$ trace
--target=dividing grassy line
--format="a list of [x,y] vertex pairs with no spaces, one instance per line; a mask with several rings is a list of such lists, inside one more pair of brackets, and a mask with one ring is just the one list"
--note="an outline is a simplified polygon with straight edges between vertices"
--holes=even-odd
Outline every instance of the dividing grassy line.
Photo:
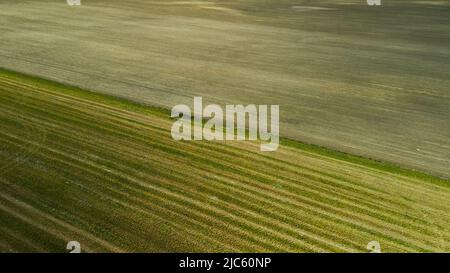
[[344,161],[354,163],[360,166],[364,166],[369,168],[400,175],[412,178],[416,178],[423,181],[427,181],[442,186],[448,187],[449,183],[447,179],[434,176],[418,171],[409,169],[384,161],[366,158],[349,154],[344,152],[331,150],[317,145],[311,144],[307,144],[296,141],[289,139],[284,138],[280,138],[280,142],[284,145],[296,148],[316,154],[318,154]]
[[[0,119],[14,120],[16,110],[26,124],[34,123],[40,129],[45,129],[48,136],[46,143],[41,143],[39,154],[32,156],[53,164],[43,164],[57,177],[63,174],[69,189],[73,183],[91,193],[88,198],[75,192],[78,199],[98,203],[103,198],[132,210],[133,214],[140,215],[135,227],[151,225],[148,218],[164,218],[170,216],[163,226],[178,230],[179,234],[188,234],[201,241],[185,243],[168,239],[166,250],[189,245],[208,251],[208,241],[214,250],[279,251],[363,251],[368,240],[380,239],[389,251],[438,251],[449,247],[442,241],[448,239],[450,234],[447,226],[443,225],[448,218],[444,210],[450,206],[445,196],[449,195],[448,186],[442,186],[415,178],[355,164],[291,147],[281,146],[279,154],[269,155],[258,152],[256,143],[175,142],[169,137],[170,119],[144,110],[130,111],[114,107],[101,100],[90,103],[88,98],[76,99],[77,92],[62,91],[64,98],[58,97],[60,91],[38,83],[35,88],[24,76],[17,78],[2,75],[0,79],[0,92],[5,95],[0,101],[3,106],[0,112]],[[152,242],[142,243],[136,235],[129,234],[135,241],[125,243],[113,229],[126,226],[127,218],[117,218],[118,223],[109,227],[112,233],[100,233],[95,226],[88,228],[89,232],[118,244],[123,249],[136,249],[139,245],[153,249]],[[407,189],[413,193],[411,201],[406,201],[384,190],[378,183],[363,181],[377,181],[379,177],[390,183],[383,182],[390,190],[399,191]],[[408,215],[408,208],[413,205],[422,208],[429,208],[433,222],[417,214]],[[20,174],[7,174],[6,179],[35,179],[38,173],[32,168]],[[65,202],[54,214],[60,218],[72,210]],[[418,199],[423,190],[436,199],[436,203]],[[87,224],[94,212],[80,213],[76,217]],[[21,181],[19,188],[24,187],[31,191],[37,186]],[[1,145],[13,151],[18,147],[4,141]],[[9,133],[19,135],[21,130],[9,128]],[[113,218],[121,214],[119,209],[110,212]],[[45,195],[45,202],[50,202],[53,197]],[[40,195],[48,191],[43,188],[38,191]],[[441,214],[445,215],[441,221],[437,217]],[[22,100],[15,105],[15,98]],[[241,155],[238,162],[232,160]],[[383,196],[380,203],[374,201]],[[99,246],[90,246],[94,251]],[[157,236],[153,240],[164,240]],[[21,87],[21,81],[27,82]],[[139,236],[147,236],[139,232]]]
[[[27,86],[33,88],[40,89],[51,94],[68,95],[73,99],[84,99],[84,101],[91,103],[96,102],[103,107],[130,112],[146,114],[152,114],[161,117],[166,118],[171,115],[169,110],[152,106],[152,107],[122,98],[118,98],[89,91],[73,86],[56,82],[30,75],[26,75],[22,73],[0,68],[0,74],[8,77],[5,81],[21,79],[23,77],[27,77],[27,83],[21,83],[21,86]],[[450,187],[449,181],[444,178],[441,178],[418,171],[405,168],[399,166],[388,162],[366,158],[349,154],[344,152],[329,149],[317,145],[304,143],[286,138],[280,137],[282,145],[321,155],[333,158],[347,162],[351,162],[361,166],[362,165],[369,168],[397,174],[408,177],[416,178],[437,184],[441,186]]]

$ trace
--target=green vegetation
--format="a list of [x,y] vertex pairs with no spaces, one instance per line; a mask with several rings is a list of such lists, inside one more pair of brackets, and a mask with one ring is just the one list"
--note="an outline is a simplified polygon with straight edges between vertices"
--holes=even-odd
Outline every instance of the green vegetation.
[[228,104],[280,104],[282,136],[370,158],[391,162],[450,179],[450,50],[450,5],[448,1],[382,0],[382,7],[369,7],[364,0],[236,0],[218,1],[88,0],[79,7],[69,7],[64,0],[30,1],[0,1],[0,67],[6,68],[128,99],[144,104],[168,108],[181,103],[191,103],[194,95],[202,95],[206,103]]
[[68,241],[79,241],[84,251],[256,251],[329,252],[366,251],[366,245],[373,240],[379,241],[384,252],[450,251],[450,187],[448,181],[392,166],[284,139],[277,153],[259,153],[259,142],[175,142],[170,135],[171,121],[167,111],[149,107],[20,74],[0,70],[0,252],[15,251],[41,251],[64,252]]

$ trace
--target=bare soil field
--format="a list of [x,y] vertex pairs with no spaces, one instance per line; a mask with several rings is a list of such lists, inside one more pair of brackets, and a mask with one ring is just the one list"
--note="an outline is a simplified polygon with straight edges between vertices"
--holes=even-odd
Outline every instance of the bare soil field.
[[381,7],[368,7],[365,1],[302,1],[284,0],[262,1],[192,1],[84,0],[81,7],[69,7],[64,0],[32,1],[17,0],[11,1],[0,0],[0,67],[20,71],[147,104],[169,108],[179,103],[191,103],[193,95],[202,95],[206,102],[241,104],[279,104],[281,111],[281,131],[284,136],[372,158],[389,161],[444,177],[450,177],[450,7],[447,1],[383,1]]

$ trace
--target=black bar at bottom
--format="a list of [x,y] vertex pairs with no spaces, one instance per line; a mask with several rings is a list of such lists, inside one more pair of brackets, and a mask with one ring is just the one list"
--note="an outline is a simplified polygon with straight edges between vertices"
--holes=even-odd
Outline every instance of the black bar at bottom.
[[34,271],[40,269],[55,269],[75,271],[80,273],[85,271],[92,272],[98,271],[103,272],[110,269],[115,271],[132,272],[129,268],[140,268],[139,272],[278,272],[314,272],[324,270],[329,270],[347,272],[364,272],[369,269],[383,272],[395,265],[400,266],[403,270],[419,268],[423,266],[429,268],[441,264],[441,268],[447,268],[446,264],[450,256],[446,254],[233,254],[167,253],[169,254],[0,254],[0,262],[5,268],[8,264],[16,270],[23,266],[28,268],[31,263]]

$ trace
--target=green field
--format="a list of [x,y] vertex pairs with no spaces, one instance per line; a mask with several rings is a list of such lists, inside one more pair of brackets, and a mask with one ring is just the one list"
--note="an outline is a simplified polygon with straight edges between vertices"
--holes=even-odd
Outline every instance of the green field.
[[68,241],[79,241],[85,252],[135,251],[164,252],[205,251],[256,252],[367,252],[366,246],[371,240],[379,241],[383,252],[413,252],[450,251],[450,185],[448,181],[393,166],[284,139],[277,153],[260,153],[258,142],[175,142],[170,135],[171,120],[167,111],[149,107],[16,73],[0,70],[0,252],[64,252]]
[[193,95],[202,95],[206,102],[221,104],[280,104],[281,131],[283,136],[367,157],[388,161],[450,179],[450,5],[449,1],[382,0],[382,7],[368,7],[365,0],[238,0],[214,1],[83,0],[81,7],[69,7],[64,0],[0,0],[0,66],[83,88],[130,99],[139,103],[167,108],[182,103],[192,103]]

